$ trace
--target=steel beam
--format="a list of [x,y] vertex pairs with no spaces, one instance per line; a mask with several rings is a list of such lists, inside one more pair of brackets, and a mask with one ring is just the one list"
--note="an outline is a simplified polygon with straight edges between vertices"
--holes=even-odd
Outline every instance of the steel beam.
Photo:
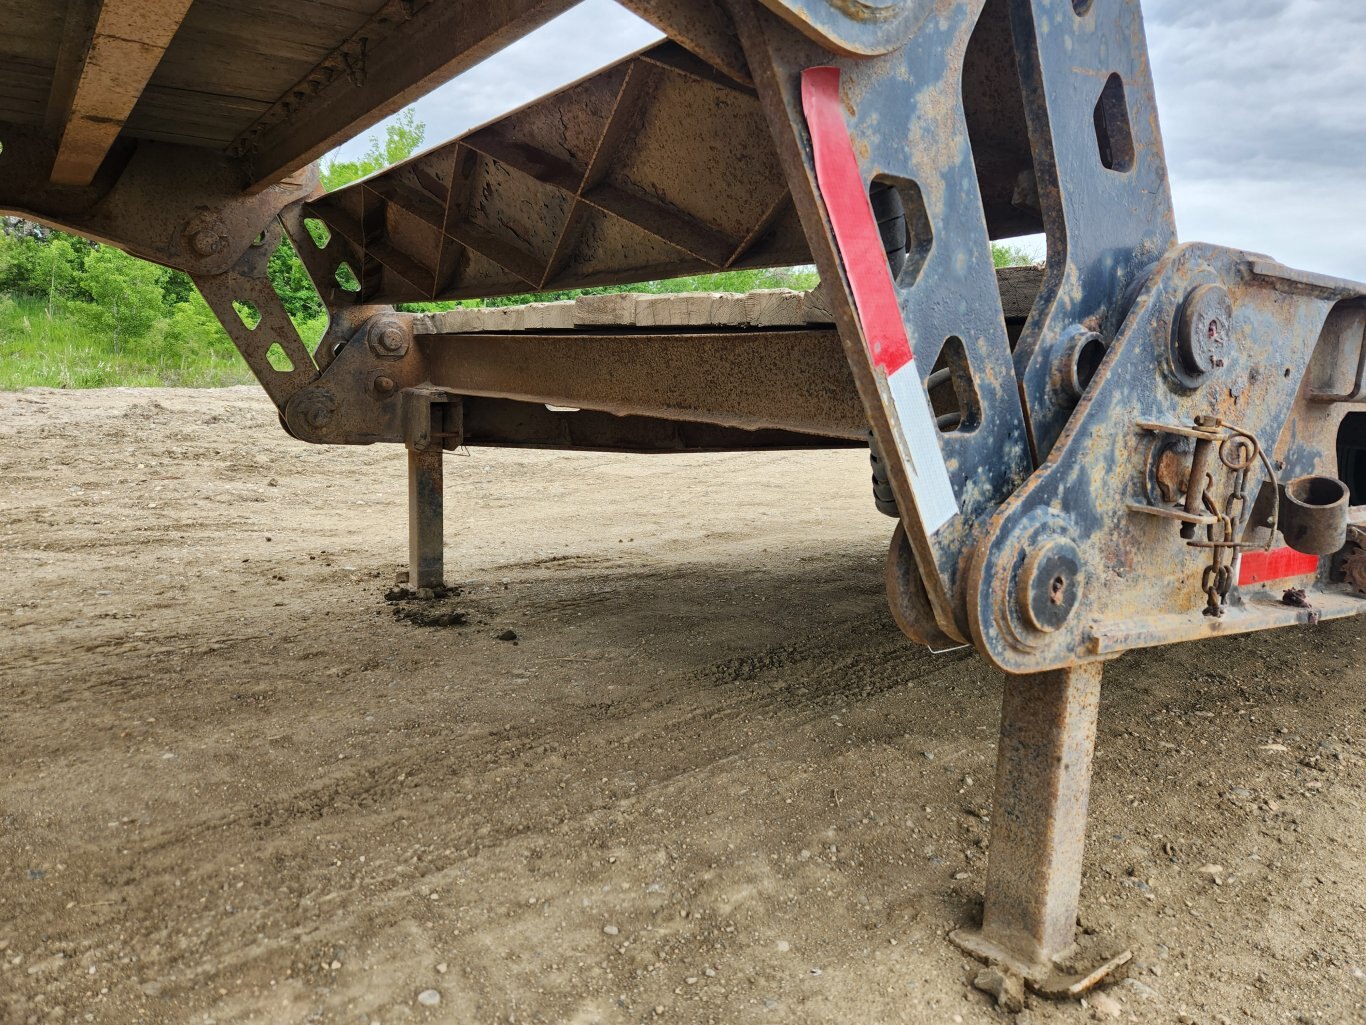
[[1035,675],[1007,677],[1003,697],[984,920],[980,931],[954,933],[954,940],[973,953],[1003,964],[1038,984],[1056,971],[1055,960],[1073,947],[1079,899],[1086,822],[1103,665],[1094,663]]
[[849,440],[866,440],[867,423],[839,339],[832,330],[607,333],[416,335],[415,342],[431,383],[461,395],[494,397],[628,415],[700,422],[747,429],[775,429]]
[[407,454],[408,480],[409,547],[410,586],[414,588],[434,588],[444,585],[444,498],[443,451],[440,445],[432,445],[420,450],[409,449]]
[[50,178],[54,184],[81,187],[89,185],[118,136],[189,9],[192,0],[104,0],[80,73]]

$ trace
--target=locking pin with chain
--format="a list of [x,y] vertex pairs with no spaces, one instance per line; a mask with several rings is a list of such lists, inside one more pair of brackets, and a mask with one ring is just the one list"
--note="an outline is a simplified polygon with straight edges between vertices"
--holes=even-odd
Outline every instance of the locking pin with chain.
[[[1177,439],[1190,447],[1190,473],[1186,481],[1184,500],[1178,504],[1169,494],[1159,503],[1156,491],[1150,489],[1152,502],[1129,502],[1130,511],[1180,521],[1180,534],[1189,547],[1210,550],[1210,562],[1203,571],[1200,587],[1206,596],[1205,616],[1223,617],[1234,580],[1234,564],[1240,551],[1249,547],[1269,550],[1279,527],[1280,511],[1279,489],[1275,471],[1258,439],[1250,432],[1210,415],[1196,417],[1193,426],[1175,426],[1143,421],[1137,427],[1168,439]],[[1240,541],[1240,534],[1251,511],[1248,491],[1252,468],[1260,461],[1274,492],[1270,530],[1264,542]],[[1213,469],[1220,464],[1233,476],[1230,491],[1221,503],[1218,498],[1219,486]],[[1155,466],[1164,467],[1169,456],[1181,450],[1160,441],[1155,448]],[[1162,469],[1154,471],[1160,487],[1175,492],[1175,476]]]
[[[1209,453],[1217,448],[1213,437],[1204,443],[1205,460],[1200,461],[1201,449],[1197,446],[1187,493],[1188,510],[1194,496],[1212,518],[1206,525],[1205,540],[1195,539],[1194,523],[1183,524],[1182,532],[1189,546],[1210,549],[1211,561],[1203,572],[1201,586],[1207,598],[1204,616],[1223,617],[1233,582],[1233,563],[1241,549],[1258,547],[1269,550],[1279,526],[1279,489],[1274,468],[1254,435],[1215,417],[1201,417],[1196,420],[1197,428],[1215,434],[1223,432],[1217,443],[1218,460],[1232,475],[1232,486],[1222,505],[1216,501],[1214,476],[1208,472]],[[1260,460],[1265,468],[1274,496],[1271,528],[1265,542],[1256,543],[1239,540],[1239,533],[1250,511],[1247,491],[1251,469]],[[1201,470],[1199,479],[1195,472],[1197,467]]]

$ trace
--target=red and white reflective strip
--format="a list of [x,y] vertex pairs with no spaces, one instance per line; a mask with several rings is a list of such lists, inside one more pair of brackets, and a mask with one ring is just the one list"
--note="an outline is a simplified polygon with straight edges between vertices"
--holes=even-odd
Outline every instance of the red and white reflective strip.
[[884,372],[893,413],[891,421],[899,453],[906,467],[921,527],[931,535],[957,515],[959,508],[939,442],[940,435],[927,393],[916,368],[887,259],[841,106],[839,68],[826,66],[806,69],[802,77],[802,105],[812,140],[817,182],[830,217],[836,242],[850,282],[858,315],[874,366]]

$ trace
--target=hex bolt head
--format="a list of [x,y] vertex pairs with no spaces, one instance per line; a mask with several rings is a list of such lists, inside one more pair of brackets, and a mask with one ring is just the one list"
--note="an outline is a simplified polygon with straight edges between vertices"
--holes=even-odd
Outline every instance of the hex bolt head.
[[372,325],[368,333],[369,346],[375,357],[383,359],[397,359],[406,354],[409,345],[407,332],[401,324],[389,320]]
[[1176,357],[1178,371],[1193,384],[1226,366],[1232,355],[1231,323],[1233,314],[1232,301],[1227,289],[1217,283],[1197,286],[1187,297],[1182,308],[1179,321]]

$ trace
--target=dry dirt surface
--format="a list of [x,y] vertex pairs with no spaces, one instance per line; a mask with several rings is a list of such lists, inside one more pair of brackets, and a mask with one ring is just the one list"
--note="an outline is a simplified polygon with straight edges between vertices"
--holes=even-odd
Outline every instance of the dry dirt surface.
[[891,524],[873,510],[861,452],[655,457],[478,450],[448,460],[448,564],[458,592],[421,608],[385,600],[405,556],[404,453],[396,448],[318,449],[288,440],[261,394],[231,391],[31,391],[0,396],[0,1024],[30,1023],[776,1023],[1341,1023],[1366,1021],[1366,882],[1363,878],[1363,622],[1131,654],[1107,669],[1083,899],[1086,931],[1133,945],[1132,970],[1088,1005],[1032,1003],[1016,1016],[970,985],[979,967],[944,938],[980,913],[1001,677],[970,651],[934,657],[900,638],[884,606],[880,567]]

